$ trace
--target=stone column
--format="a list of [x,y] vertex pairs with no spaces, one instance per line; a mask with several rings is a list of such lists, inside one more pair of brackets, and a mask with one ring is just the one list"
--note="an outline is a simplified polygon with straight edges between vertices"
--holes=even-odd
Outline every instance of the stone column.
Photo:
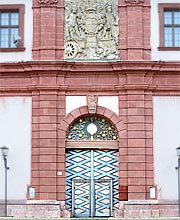
[[36,60],[62,60],[63,58],[64,44],[64,2],[59,0],[34,0],[33,3],[33,55],[33,59]]
[[128,198],[130,200],[145,200],[146,198],[145,188],[146,184],[146,170],[145,172],[146,164],[146,146],[145,123],[145,103],[144,98],[145,100],[144,90],[146,89],[146,85],[144,83],[144,73],[131,74],[130,71],[127,75],[127,79],[128,85],[126,85],[127,93],[127,108],[128,113],[127,117],[128,135],[128,189],[129,193]]
[[123,60],[149,60],[150,58],[150,1],[148,0],[120,0],[119,3],[120,28],[119,41],[120,42],[119,47],[122,61]]

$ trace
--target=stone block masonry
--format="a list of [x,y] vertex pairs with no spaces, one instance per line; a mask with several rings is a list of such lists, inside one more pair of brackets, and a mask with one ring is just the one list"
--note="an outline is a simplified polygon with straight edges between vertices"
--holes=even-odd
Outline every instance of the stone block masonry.
[[[150,187],[156,187],[154,181],[153,154],[153,128],[152,97],[157,95],[161,96],[180,95],[179,63],[146,61],[142,62],[131,61],[111,62],[96,62],[90,63],[54,61],[32,61],[34,62],[16,63],[11,64],[7,63],[0,64],[1,70],[0,88],[1,96],[28,96],[32,97],[32,121],[31,178],[30,187],[35,188],[35,198],[29,198],[27,193],[27,201],[22,205],[8,205],[9,215],[16,217],[64,217],[70,214],[65,210],[61,211],[58,201],[65,203],[66,197],[66,167],[65,163],[66,133],[69,127],[75,119],[88,115],[88,107],[85,106],[75,109],[66,116],[66,96],[84,96],[88,94],[95,94],[99,96],[117,96],[119,100],[119,115],[102,106],[97,106],[96,115],[107,118],[115,125],[119,135],[118,149],[120,154],[119,167],[120,188],[119,197],[121,204],[114,214],[116,217],[131,218],[149,217],[178,216],[177,202],[175,201],[170,204],[162,204],[155,198],[153,202],[149,204],[150,200]],[[29,204],[30,199],[38,201],[38,204]],[[55,201],[55,203],[49,205],[48,201]],[[41,201],[46,201],[46,204],[41,204]],[[12,79],[12,72],[16,76]],[[138,201],[144,202],[139,204]]]

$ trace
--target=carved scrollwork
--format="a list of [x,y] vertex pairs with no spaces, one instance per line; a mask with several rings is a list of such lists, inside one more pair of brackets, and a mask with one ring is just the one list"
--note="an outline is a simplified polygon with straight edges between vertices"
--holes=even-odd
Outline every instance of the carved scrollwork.
[[144,0],[125,0],[125,3],[133,5],[136,5],[144,3]]
[[38,0],[39,4],[42,5],[53,5],[57,4],[59,0]]
[[76,43],[78,49],[76,54],[73,57],[75,59],[118,59],[118,42],[119,28],[118,21],[119,23],[118,8],[118,0],[112,0],[109,4],[109,0],[75,0],[73,3],[72,0],[65,0],[65,45],[68,45],[65,49],[65,58],[68,59],[73,58],[69,53],[71,49],[69,42],[71,43],[71,46]]

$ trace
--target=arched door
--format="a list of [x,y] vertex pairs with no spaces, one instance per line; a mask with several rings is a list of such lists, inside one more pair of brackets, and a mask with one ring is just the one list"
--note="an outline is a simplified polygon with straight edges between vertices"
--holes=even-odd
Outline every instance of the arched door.
[[[117,134],[114,126],[104,119],[96,117],[86,117],[75,122],[70,128],[67,134],[67,138],[71,144],[72,147],[75,142],[75,148],[73,149],[69,147],[66,152],[66,204],[74,217],[95,217],[112,216],[113,210],[118,202],[118,153],[118,149],[103,149],[102,144],[103,143],[107,142],[105,148],[108,148],[107,143],[117,142]],[[100,144],[102,149],[97,149]],[[84,148],[82,144],[82,143],[84,143]],[[79,143],[79,149],[77,148]],[[107,141],[111,140],[111,142]]]

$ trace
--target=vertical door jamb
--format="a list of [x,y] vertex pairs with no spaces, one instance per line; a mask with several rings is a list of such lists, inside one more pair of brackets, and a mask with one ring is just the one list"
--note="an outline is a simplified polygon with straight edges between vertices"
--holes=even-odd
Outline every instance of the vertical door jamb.
[[111,178],[110,181],[110,196],[109,194],[110,198],[110,217],[112,215],[113,209],[112,211],[113,207],[113,183]]
[[73,179],[72,182],[72,216],[75,216],[75,183]]

